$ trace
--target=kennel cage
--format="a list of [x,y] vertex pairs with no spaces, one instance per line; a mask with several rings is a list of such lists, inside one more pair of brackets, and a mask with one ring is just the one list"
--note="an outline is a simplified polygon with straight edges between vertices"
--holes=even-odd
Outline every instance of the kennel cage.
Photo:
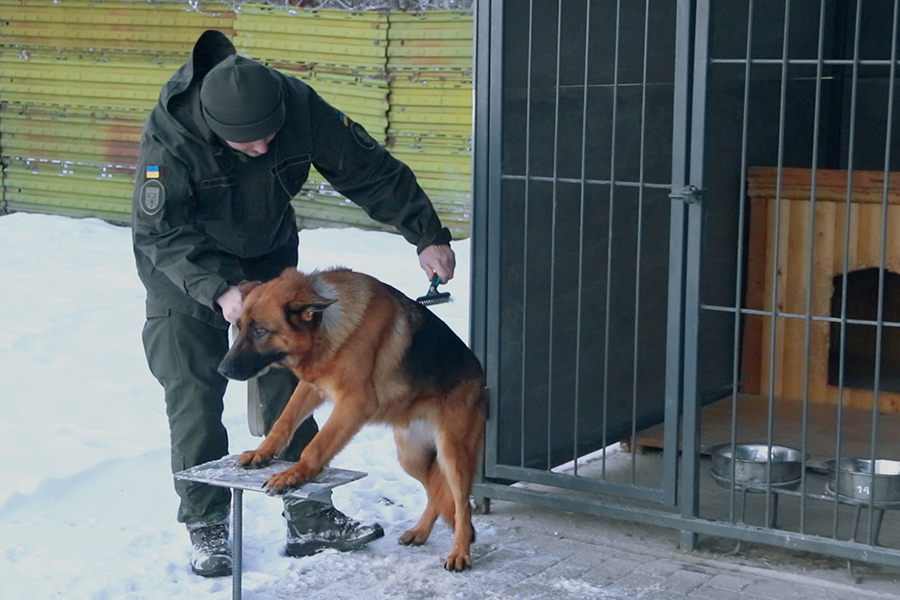
[[[875,503],[865,505],[869,536],[857,543],[851,502],[829,490],[824,460],[849,456],[889,460],[900,458],[892,381],[896,374],[894,286],[898,179],[898,2],[894,0],[751,0],[643,2],[576,0],[540,3],[480,2],[477,13],[472,343],[487,368],[490,413],[483,476],[475,491],[481,495],[637,520],[680,529],[684,547],[693,548],[701,534],[803,549],[894,565],[900,564],[898,524],[889,514],[881,523]],[[737,512],[739,489],[724,490],[704,472],[710,447],[751,443],[795,446],[805,457],[797,490],[765,484],[758,521]],[[777,497],[781,499],[777,527],[771,518]],[[632,453],[613,452],[622,443]]]

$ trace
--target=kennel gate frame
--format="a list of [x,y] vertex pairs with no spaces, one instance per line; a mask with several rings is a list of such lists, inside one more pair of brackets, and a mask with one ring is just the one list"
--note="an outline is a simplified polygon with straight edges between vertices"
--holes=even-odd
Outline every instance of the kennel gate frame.
[[[567,475],[524,468],[497,468],[496,435],[499,346],[499,261],[501,160],[503,0],[476,3],[476,62],[472,252],[473,260],[471,343],[485,366],[490,414],[482,469],[472,492],[484,501],[494,498],[646,523],[681,530],[681,549],[691,551],[702,534],[900,567],[900,551],[846,540],[781,530],[738,523],[701,519],[699,509],[700,451],[699,433],[701,400],[698,388],[701,316],[708,311],[734,312],[736,332],[741,326],[741,293],[736,294],[736,307],[703,305],[701,295],[701,256],[704,216],[704,160],[708,69],[715,60],[710,55],[711,0],[676,0],[675,84],[670,227],[670,264],[666,362],[664,462],[678,468],[668,469],[661,489],[611,485],[559,485]],[[510,486],[494,477],[598,493],[596,498]],[[891,98],[896,86],[898,0],[894,0],[894,35],[890,60]],[[745,94],[749,93],[751,59],[749,51],[753,28],[751,17],[747,32],[748,54],[745,60]],[[779,149],[784,145],[784,78],[783,74]],[[784,74],[789,63],[786,32],[781,66]],[[746,191],[746,151],[744,147],[741,192]],[[821,26],[817,78],[822,79]],[[735,362],[737,366],[740,335],[735,337]],[[785,2],[787,32],[791,1]],[[861,61],[855,55],[854,77]],[[821,0],[820,14],[823,21],[825,0]],[[658,506],[641,505],[641,501],[656,502]],[[743,142],[747,131],[745,107]],[[680,429],[676,421],[680,410],[682,417]],[[889,107],[888,140],[892,118]],[[754,0],[747,0],[752,14]],[[772,431],[770,408],[768,431]]]

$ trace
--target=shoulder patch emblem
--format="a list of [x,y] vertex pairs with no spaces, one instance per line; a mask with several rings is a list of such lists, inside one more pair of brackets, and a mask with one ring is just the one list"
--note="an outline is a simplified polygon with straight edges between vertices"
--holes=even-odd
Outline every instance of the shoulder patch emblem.
[[370,150],[374,149],[377,143],[367,132],[362,125],[353,121],[350,125],[351,131],[358,144],[366,150]]
[[165,200],[165,190],[161,182],[157,179],[148,179],[142,186],[140,192],[140,202],[141,208],[147,216],[154,216],[158,214],[163,207]]

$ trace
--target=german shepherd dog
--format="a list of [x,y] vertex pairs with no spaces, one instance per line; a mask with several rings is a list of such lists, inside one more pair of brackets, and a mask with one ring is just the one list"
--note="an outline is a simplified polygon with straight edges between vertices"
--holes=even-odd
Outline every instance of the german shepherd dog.
[[478,359],[447,325],[426,308],[375,278],[340,267],[307,275],[291,268],[267,283],[247,282],[240,285],[244,305],[238,323],[240,333],[218,369],[230,379],[247,380],[271,364],[288,368],[301,380],[261,446],[238,456],[242,466],[263,466],[287,446],[296,428],[327,398],[333,401],[332,415],[303,451],[297,464],[269,478],[265,485],[268,491],[279,491],[312,480],[367,422],[392,424],[401,467],[425,486],[428,504],[418,523],[399,538],[401,545],[420,545],[426,541],[439,514],[455,529],[454,548],[444,564],[446,570],[461,571],[471,567],[470,544],[474,538],[469,497],[485,428],[484,374]]

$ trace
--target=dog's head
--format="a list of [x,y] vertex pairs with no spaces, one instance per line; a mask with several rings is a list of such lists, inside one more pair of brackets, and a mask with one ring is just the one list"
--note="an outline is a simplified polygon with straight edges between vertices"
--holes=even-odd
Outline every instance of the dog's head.
[[314,346],[322,321],[322,312],[337,300],[326,298],[317,292],[310,278],[294,269],[287,269],[277,278],[266,283],[244,282],[239,286],[243,299],[242,311],[237,324],[240,334],[218,368],[221,374],[231,379],[248,380],[270,365],[275,364],[292,368],[304,361]]

